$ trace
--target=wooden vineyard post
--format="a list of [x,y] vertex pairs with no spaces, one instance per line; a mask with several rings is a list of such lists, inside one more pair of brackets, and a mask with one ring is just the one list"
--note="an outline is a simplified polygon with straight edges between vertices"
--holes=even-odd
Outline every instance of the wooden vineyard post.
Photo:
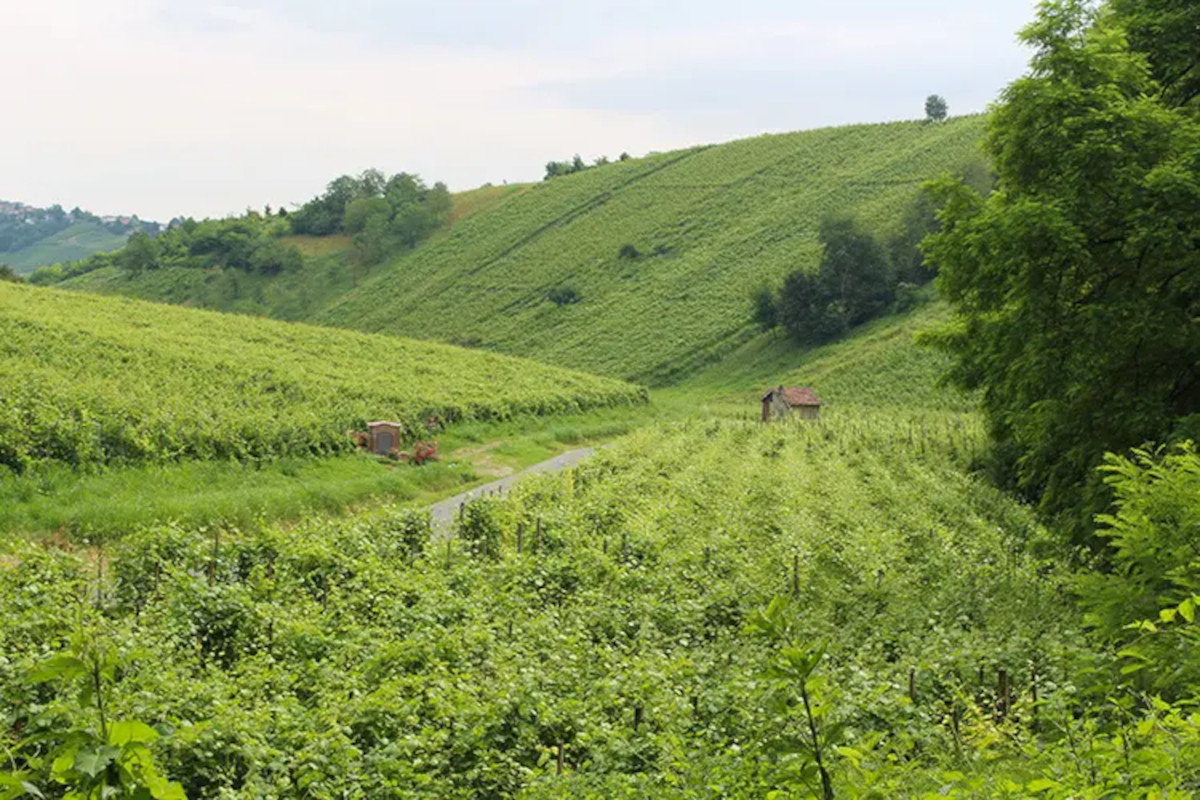
[[799,572],[799,554],[794,552],[793,557],[791,583],[791,592],[793,597],[798,597],[800,592],[798,570]]
[[1031,715],[1031,731],[1036,732],[1038,728],[1038,708],[1039,704],[1038,689],[1038,677],[1036,663],[1031,666],[1031,673],[1030,677],[1032,706]]
[[916,706],[916,687],[915,668],[910,667],[908,678],[908,694],[911,702]]
[[220,538],[220,527],[214,528],[212,556],[210,557],[208,580],[210,587],[215,581],[216,564],[219,556]]
[[644,719],[644,707],[641,703],[635,704],[634,713],[634,731],[637,732]]
[[544,542],[542,518],[539,516],[537,519],[537,551],[540,556],[542,551]]
[[524,522],[519,522],[517,528],[516,536],[517,554],[521,555],[523,551]]
[[446,542],[446,569],[449,570],[452,565],[452,558],[453,538],[448,536]]
[[564,769],[564,757],[565,743],[560,741],[557,754],[557,776],[562,776]]
[[1007,716],[1011,706],[1011,687],[1009,677],[1007,671],[1002,668],[998,670],[997,691],[997,720],[1002,722]]

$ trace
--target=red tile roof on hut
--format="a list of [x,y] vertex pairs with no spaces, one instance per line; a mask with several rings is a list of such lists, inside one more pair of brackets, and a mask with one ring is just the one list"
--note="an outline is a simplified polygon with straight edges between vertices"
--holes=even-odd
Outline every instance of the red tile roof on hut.
[[774,419],[783,419],[795,412],[803,419],[818,419],[821,402],[815,391],[807,387],[789,387],[779,386],[766,392],[762,398],[762,422],[768,422]]

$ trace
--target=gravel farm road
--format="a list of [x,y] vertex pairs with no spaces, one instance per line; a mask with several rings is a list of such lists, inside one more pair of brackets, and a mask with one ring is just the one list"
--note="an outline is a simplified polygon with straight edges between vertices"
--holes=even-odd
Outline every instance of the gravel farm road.
[[445,536],[451,529],[460,506],[472,500],[486,495],[503,493],[524,477],[535,474],[561,471],[575,466],[596,453],[595,449],[589,447],[568,451],[509,476],[477,487],[471,490],[449,498],[430,506],[431,519],[433,530],[436,536]]

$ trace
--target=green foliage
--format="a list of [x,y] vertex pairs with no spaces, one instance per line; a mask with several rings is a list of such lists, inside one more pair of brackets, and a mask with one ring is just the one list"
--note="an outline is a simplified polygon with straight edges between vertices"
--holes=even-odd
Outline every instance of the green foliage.
[[818,271],[814,274],[799,270],[786,277],[776,299],[760,292],[755,299],[754,319],[765,331],[775,324],[781,324],[799,342],[805,344],[821,343],[838,337],[854,326],[859,325],[889,310],[894,297],[896,281],[887,253],[876,238],[849,217],[831,217],[822,221],[820,231],[823,254]]
[[553,287],[547,294],[547,298],[557,306],[572,305],[580,302],[581,298],[578,292],[574,287],[569,286]]
[[371,169],[357,177],[346,175],[331,181],[324,194],[313,199],[292,213],[288,219],[293,233],[320,236],[341,233],[353,234],[360,259],[365,263],[377,263],[387,253],[403,247],[412,248],[444,224],[451,212],[451,197],[445,185],[440,182],[429,188],[417,175],[399,173],[388,178],[381,171]]
[[947,118],[948,112],[948,104],[946,100],[939,95],[935,94],[929,96],[925,102],[925,110],[926,120],[930,122],[943,122]]
[[751,311],[752,319],[762,332],[767,332],[773,330],[779,326],[780,322],[775,293],[769,286],[764,285],[755,290],[751,298]]
[[158,243],[146,233],[140,231],[131,235],[124,249],[115,256],[115,260],[118,267],[135,276],[145,270],[158,268],[159,252]]
[[[794,270],[816,271],[822,254],[817,233],[822,217],[850,212],[883,241],[889,241],[921,182],[976,159],[982,118],[960,118],[935,127],[917,122],[827,129],[753,139],[626,160],[508,192],[491,208],[462,218],[418,248],[375,269],[352,292],[314,313],[313,321],[358,329],[476,343],[486,348],[658,384],[669,383],[729,354],[754,334],[745,301],[759,285],[778,286]],[[587,301],[572,309],[569,326],[545,299],[551,288],[571,284]],[[621,243],[635,243],[644,256],[634,261],[619,257]]]
[[[553,178],[580,173],[593,167],[585,162],[580,155],[576,154],[572,160],[559,162],[551,161],[546,164],[544,180],[549,180]],[[594,163],[597,167],[606,165],[611,162],[605,157],[601,157]]]
[[392,214],[392,207],[384,197],[360,197],[347,204],[344,216],[343,230],[348,233],[353,234],[362,232],[372,217],[383,217],[385,224]]
[[[138,660],[113,672],[106,710],[111,719],[146,719],[165,734],[149,745],[156,763],[191,795],[478,797],[746,796],[797,797],[1098,797],[1163,787],[1185,793],[1195,786],[1199,725],[1187,704],[1139,703],[1115,688],[1085,683],[1107,673],[1108,660],[1085,649],[1070,608],[1062,602],[1064,570],[1025,554],[1043,536],[1026,509],[962,472],[967,459],[951,426],[904,430],[889,413],[859,411],[814,424],[769,426],[703,419],[641,431],[567,475],[540,479],[464,512],[474,559],[412,551],[428,533],[427,520],[407,513],[216,531],[164,526],[122,540],[99,584],[90,558],[18,541],[6,542],[0,561],[0,725],[27,730],[48,701],[22,678],[47,658],[43,644],[71,628],[71,596],[94,597],[119,642],[139,644]],[[997,715],[996,665],[1013,679],[1011,712]],[[55,699],[66,718],[95,719],[75,694]],[[525,522],[524,552],[517,554],[516,525]],[[535,520],[542,521],[544,547],[535,546]],[[43,770],[16,761],[27,780]],[[1094,691],[1117,698],[1119,705],[1092,700]]]
[[[1195,548],[1200,527],[1200,457],[1190,443],[1168,453],[1135,452],[1132,457],[1108,456],[1104,469],[1106,483],[1113,488],[1116,500],[1114,513],[1101,516],[1098,534],[1111,545],[1111,569],[1087,573],[1080,578],[1080,595],[1090,623],[1104,640],[1128,647],[1126,653],[1137,660],[1130,672],[1137,672],[1146,689],[1167,693],[1190,692],[1200,685],[1200,652],[1186,645],[1187,635],[1196,636],[1194,596],[1200,595],[1200,556]],[[1165,630],[1160,634],[1155,625],[1163,622]],[[1178,620],[1183,629],[1167,627]]]
[[[46,797],[37,784],[55,784],[66,800],[186,800],[182,787],[159,774],[150,746],[161,737],[157,730],[137,720],[111,718],[111,691],[122,658],[92,618],[72,635],[69,649],[38,664],[25,679],[30,686],[51,683],[58,684],[64,692],[75,695],[74,702],[52,702],[28,726],[36,732],[18,740],[9,761],[10,774],[0,777],[0,798]],[[76,715],[82,710],[95,717],[86,721]],[[80,607],[81,617],[91,616],[87,609]]]
[[14,271],[12,267],[6,264],[0,264],[0,282],[6,282],[19,283],[23,282],[23,278]]
[[[1200,118],[1195,103],[1181,105],[1156,73],[1157,43],[1195,47],[1195,11],[1190,4],[1154,3],[1141,14],[1142,4],[1110,3],[1097,10],[1085,2],[1045,3],[1039,18],[1021,37],[1036,50],[1031,73],[1009,86],[990,120],[987,145],[999,177],[999,190],[987,200],[951,180],[938,185],[945,231],[929,239],[928,253],[939,269],[939,286],[958,314],[936,340],[957,359],[950,377],[962,386],[980,389],[994,440],[997,473],[1051,514],[1062,514],[1079,541],[1090,537],[1090,516],[1105,509],[1109,494],[1095,476],[1104,454],[1189,434],[1189,416],[1200,412],[1200,342],[1194,321],[1200,310],[1200,251],[1194,232],[1200,228]],[[1127,24],[1140,32],[1126,36]]]
[[431,415],[446,423],[472,419],[503,419],[522,414],[545,414],[645,401],[642,388],[509,358],[438,345],[320,329],[0,283],[0,384],[0,464],[21,471],[40,461],[59,461],[74,465],[182,459],[251,459],[332,453],[353,448],[348,432],[373,418],[400,420],[413,435],[422,435]]
[[469,503],[463,507],[458,524],[458,537],[462,539],[465,548],[472,557],[496,560],[501,557],[501,539],[502,533],[496,510],[490,498],[480,498]]

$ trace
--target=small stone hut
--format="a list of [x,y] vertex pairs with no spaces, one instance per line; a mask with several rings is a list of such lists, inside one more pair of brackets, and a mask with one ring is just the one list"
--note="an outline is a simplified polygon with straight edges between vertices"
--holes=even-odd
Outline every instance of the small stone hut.
[[402,427],[399,423],[383,421],[377,421],[367,423],[368,450],[372,453],[385,456],[398,447],[401,441]]
[[780,386],[766,392],[762,398],[762,421],[766,422],[788,418],[794,414],[802,419],[815,420],[819,418],[821,402],[815,391],[807,387],[788,387]]

